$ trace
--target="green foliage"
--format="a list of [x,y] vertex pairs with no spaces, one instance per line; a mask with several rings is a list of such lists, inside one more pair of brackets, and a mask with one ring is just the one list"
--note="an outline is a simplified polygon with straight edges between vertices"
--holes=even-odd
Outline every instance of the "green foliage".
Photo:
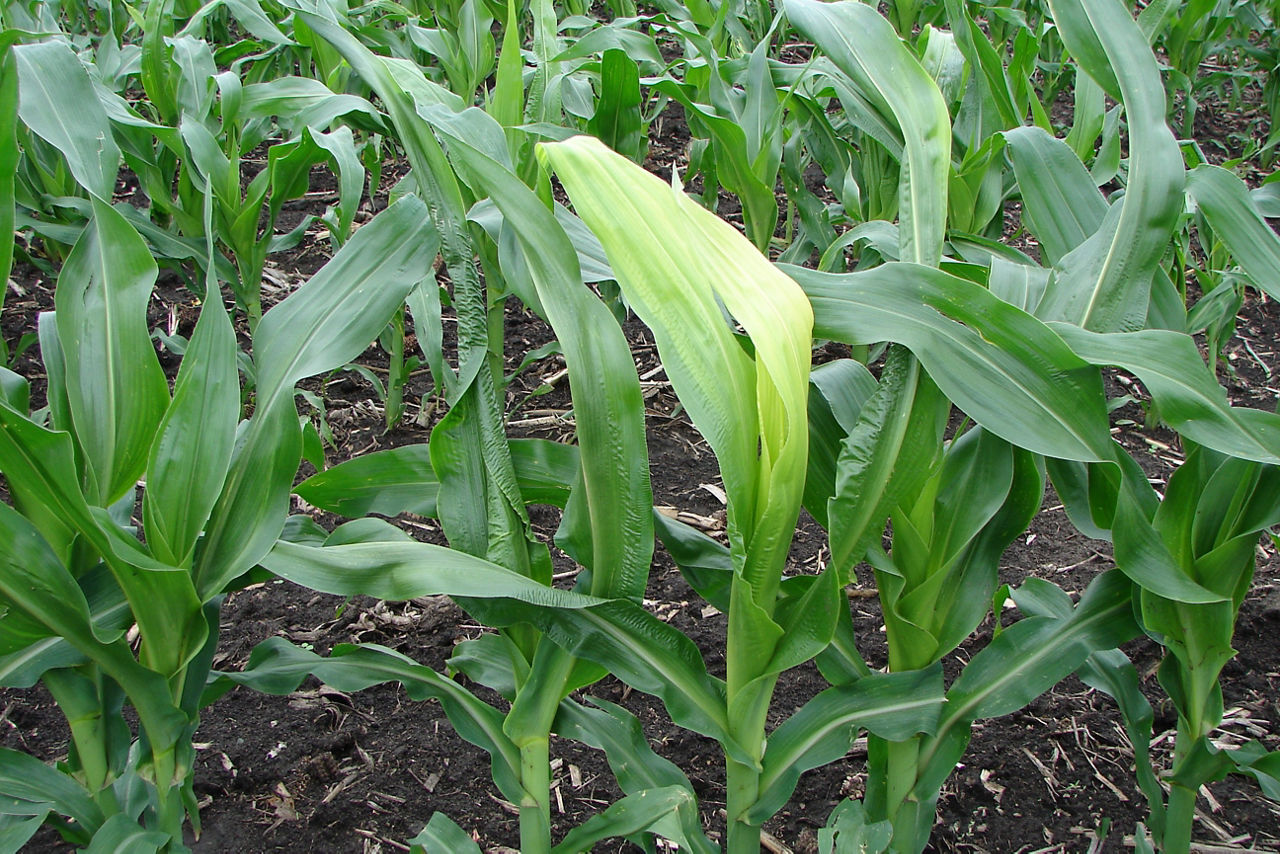
[[[761,824],[785,804],[804,772],[841,758],[861,731],[868,739],[866,797],[839,805],[818,838],[822,851],[923,851],[939,797],[978,720],[1018,710],[1073,672],[1118,701],[1151,815],[1134,836],[1169,853],[1188,851],[1198,786],[1235,770],[1277,794],[1277,757],[1258,744],[1221,752],[1207,738],[1223,716],[1220,680],[1260,535],[1280,522],[1280,415],[1230,406],[1215,366],[1249,288],[1280,299],[1273,180],[1254,190],[1187,140],[1200,102],[1236,103],[1247,84],[1276,99],[1273,8],[1248,4],[1152,2],[1137,17],[1115,0],[990,4],[894,2],[887,17],[862,2],[665,0],[644,12],[621,0],[603,24],[579,1],[332,4],[318,0],[152,0],[139,4],[21,0],[0,11],[0,282],[22,261],[56,277],[55,311],[38,319],[48,407],[31,413],[29,380],[0,368],[0,467],[10,500],[0,507],[0,685],[46,685],[70,722],[72,744],[60,768],[0,750],[1,844],[16,849],[47,822],[84,849],[177,850],[194,807],[191,736],[201,707],[234,686],[287,694],[309,674],[352,692],[389,680],[443,706],[460,735],[490,753],[495,787],[519,808],[523,851],[583,851],[610,837],[712,852],[686,774],[652,750],[637,719],[602,700],[572,698],[608,673],[661,701],[674,724],[717,740],[726,760],[728,852],[756,852]],[[337,647],[328,657],[269,640],[241,673],[210,674],[222,596],[249,573],[272,573],[322,591],[389,599],[446,593],[493,631],[458,646],[449,667],[503,696],[492,706],[450,679],[381,646]],[[298,382],[348,366],[377,339],[390,363],[379,389],[388,429],[402,422],[406,377],[425,364],[445,408],[427,442],[348,460],[295,485],[301,456],[323,467],[319,433],[299,426]],[[641,386],[620,325],[631,312],[649,328],[679,403],[717,456],[727,499],[727,545],[653,512]],[[564,361],[573,408],[574,445],[508,437],[505,312],[518,301],[548,322]],[[997,589],[1001,556],[1038,513],[1048,476],[1080,532],[1114,542],[1116,569],[1100,572],[1077,602],[1043,579]],[[1132,373],[1188,453],[1161,496],[1110,433],[1103,370]],[[642,605],[656,534],[699,595],[728,615],[725,679],[714,677],[697,645]],[[624,796],[551,845],[549,748],[552,733],[604,751]],[[1142,632],[1166,650],[1158,676],[1179,717],[1172,768],[1151,765],[1152,711],[1120,646]],[[202,305],[191,339],[160,335],[183,362],[170,389],[146,317],[161,266],[178,272]],[[843,588],[865,560],[875,575],[889,653],[885,674],[862,660]],[[269,311],[262,286],[272,256],[321,234],[333,258]],[[832,686],[773,727],[772,693],[785,672],[813,658]],[[794,574],[786,561],[802,503],[829,534],[830,559],[819,574]],[[668,106],[682,114],[691,136],[665,183],[641,169]],[[580,566],[574,590],[553,586],[550,550],[529,521],[533,503],[563,511],[554,544]],[[466,830],[439,814],[408,844],[422,851],[475,849]],[[380,519],[407,511],[438,518],[449,546],[420,544]],[[331,534],[286,520],[291,496],[356,520]],[[323,214],[276,229],[324,169],[336,188]],[[398,151],[412,167],[376,218],[359,212]],[[945,686],[941,666],[991,617],[999,628]],[[813,337],[849,345],[853,356],[810,370]],[[741,229],[716,216],[724,190],[741,204]],[[1244,156],[1270,157],[1275,134],[1249,142]],[[1065,98],[1074,110],[1061,128],[1048,107]],[[224,310],[225,286],[247,322]],[[1190,335],[1205,331],[1210,365]]]

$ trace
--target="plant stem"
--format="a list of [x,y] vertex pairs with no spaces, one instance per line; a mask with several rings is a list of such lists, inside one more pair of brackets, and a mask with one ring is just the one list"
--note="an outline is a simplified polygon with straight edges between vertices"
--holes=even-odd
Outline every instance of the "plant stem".
[[153,754],[153,765],[155,776],[157,829],[167,834],[171,839],[169,851],[183,851],[187,850],[182,844],[183,835],[182,828],[185,817],[185,809],[182,803],[180,784],[176,784],[176,759],[174,749],[171,747]]
[[920,747],[920,740],[918,736],[906,741],[886,741],[887,755],[887,807],[888,817],[892,819],[897,813],[899,808],[912,791],[916,782]]
[[922,852],[927,843],[932,820],[921,828],[920,806],[912,794],[918,780],[920,769],[921,736],[917,736],[905,741],[898,742],[892,741],[886,742],[886,813],[893,826],[893,846],[895,851],[908,852]]
[[1171,787],[1166,814],[1164,836],[1161,849],[1164,854],[1187,854],[1190,848],[1197,792],[1174,782]]
[[727,825],[726,854],[760,854],[760,826],[750,824],[739,818],[755,803],[759,794],[759,773],[755,767],[726,758],[726,784],[727,788],[726,807]]
[[542,854],[550,851],[550,796],[549,737],[556,710],[566,693],[565,687],[573,671],[576,660],[562,648],[544,636],[538,644],[529,675],[519,690],[504,724],[504,731],[521,752],[521,798],[519,817],[522,854]]
[[532,739],[521,746],[521,782],[524,793],[519,809],[520,846],[522,854],[542,854],[550,851],[550,801],[549,738]]
[[406,377],[404,368],[405,360],[405,309],[402,305],[393,316],[391,323],[392,329],[388,349],[389,367],[386,391],[387,395],[384,408],[386,427],[388,431],[392,430],[402,418],[404,409],[403,398]]
[[[1198,786],[1188,787],[1172,780],[1165,816],[1164,831],[1161,847],[1163,854],[1186,854],[1190,848]],[[1190,669],[1184,680],[1188,695],[1187,702],[1189,717],[1179,716],[1174,752],[1173,771],[1176,776],[1203,737],[1204,724],[1202,711],[1205,706],[1201,684],[1194,671]]]

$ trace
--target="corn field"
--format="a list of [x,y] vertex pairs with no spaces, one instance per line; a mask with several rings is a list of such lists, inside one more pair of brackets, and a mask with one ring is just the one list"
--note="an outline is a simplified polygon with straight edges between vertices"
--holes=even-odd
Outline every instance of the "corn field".
[[[1280,43],[1276,0],[833,0],[6,0],[0,17],[0,580],[0,851],[140,852],[318,850],[288,836],[326,825],[331,851],[574,852],[1275,851],[1280,837],[1280,648],[1265,622],[1280,615],[1280,416],[1277,412],[1280,178]],[[257,777],[236,751],[246,738],[275,742],[264,763],[326,733],[348,734],[308,760],[304,778]],[[402,734],[389,774],[359,740],[414,708],[440,714]],[[323,813],[359,778],[377,829]],[[1034,765],[1027,803],[999,754]],[[473,799],[451,812],[435,796],[442,776]],[[270,731],[290,709],[305,714],[301,731]],[[1107,726],[1077,723],[1071,702],[1085,703]],[[262,720],[237,724],[235,703],[256,703]],[[323,784],[306,809],[297,778]]]

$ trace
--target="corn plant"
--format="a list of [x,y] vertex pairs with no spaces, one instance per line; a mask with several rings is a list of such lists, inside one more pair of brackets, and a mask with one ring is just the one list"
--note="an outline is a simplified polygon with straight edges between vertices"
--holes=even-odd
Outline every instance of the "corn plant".
[[1259,769],[1251,768],[1267,752],[1255,744],[1241,751],[1220,751],[1210,743],[1209,735],[1222,722],[1223,702],[1218,678],[1223,665],[1235,654],[1230,644],[1239,607],[1251,584],[1259,533],[1280,522],[1275,467],[1229,457],[1191,445],[1183,464],[1170,479],[1162,501],[1149,496],[1143,508],[1125,494],[1118,495],[1112,531],[1118,565],[1131,574],[1161,573],[1161,585],[1143,585],[1139,604],[1143,629],[1167,651],[1158,678],[1177,710],[1177,733],[1167,802],[1155,791],[1148,791],[1154,840],[1163,852],[1189,852],[1199,787],[1236,769],[1256,775],[1266,784],[1265,764],[1280,761],[1269,756]]
[[[146,327],[146,308],[156,276],[156,264],[138,232],[108,202],[119,150],[102,144],[78,148],[78,138],[37,123],[89,195],[92,215],[59,274],[55,312],[41,317],[41,347],[48,379],[47,425],[27,413],[25,383],[9,374],[0,411],[0,465],[15,507],[0,506],[3,527],[4,685],[28,686],[41,679],[69,719],[73,746],[65,773],[14,751],[5,751],[4,792],[15,800],[5,819],[9,831],[25,841],[46,819],[74,843],[99,846],[128,844],[152,850],[182,850],[184,814],[199,828],[191,786],[192,739],[218,629],[218,607],[223,593],[254,565],[283,529],[289,492],[301,453],[301,435],[293,400],[293,385],[304,376],[332,369],[350,359],[374,337],[407,292],[408,271],[426,267],[436,249],[423,205],[408,199],[380,216],[304,287],[268,314],[256,333],[257,387],[254,415],[238,429],[240,399],[235,338],[214,278],[171,397]],[[132,516],[139,479],[146,481],[140,526],[147,544],[137,541]],[[133,736],[121,711],[126,702],[137,712],[140,732]],[[124,635],[136,625],[139,647],[136,658]],[[212,197],[206,197],[205,222],[213,220]]]
[[[460,170],[474,186],[489,191],[506,218],[527,222],[525,256],[537,300],[561,332],[572,384],[608,390],[575,408],[584,460],[581,469],[586,516],[570,550],[590,571],[590,591],[627,601],[639,597],[647,572],[652,540],[640,390],[624,339],[606,307],[582,289],[574,252],[552,215],[513,173],[502,128],[476,110],[458,116],[437,105],[438,122],[459,122],[448,137]],[[331,21],[303,11],[308,27],[335,43],[365,79],[387,95],[388,107],[417,169],[417,185],[439,201],[436,212],[453,245],[446,247],[445,261],[453,279],[461,329],[459,373],[441,370],[451,411],[434,429],[428,457],[444,500],[436,504],[454,551],[439,549],[437,561],[468,560],[519,580],[526,589],[540,589],[552,595],[547,547],[532,540],[495,393],[501,378],[490,365],[489,314],[471,255],[471,232],[464,220],[463,190],[423,118],[431,105],[394,88],[392,73],[404,71],[372,54]],[[441,699],[460,733],[491,751],[495,780],[501,791],[520,807],[522,848],[529,851],[550,850],[549,733],[567,693],[602,676],[594,666],[584,665],[551,638],[527,625],[514,625],[478,644],[471,657],[492,669],[495,643],[510,675],[502,679],[513,706],[505,716],[437,678],[423,694]],[[305,574],[314,563],[338,559],[340,551],[292,554],[281,547],[279,558],[267,559],[268,568],[326,590],[334,581]],[[386,572],[386,548],[369,550],[364,574],[354,573],[342,584],[379,594],[375,572]],[[606,515],[614,526],[620,513],[624,536],[605,537]],[[432,97],[429,83],[420,77],[414,94]],[[623,805],[614,813],[625,814],[634,807]]]
[[675,30],[695,51],[699,59],[686,61],[684,80],[664,79],[652,88],[682,104],[692,131],[701,138],[691,156],[690,173],[701,172],[704,179],[703,202],[714,211],[720,186],[739,197],[746,234],[761,251],[767,250],[778,222],[778,207],[774,190],[782,160],[783,102],[771,75],[769,52],[771,32],[755,46],[740,78],[730,74],[711,41],[689,27]]
[[[819,335],[863,345],[890,337],[916,353],[928,377],[905,384],[902,360],[888,362],[875,395],[844,416],[851,455],[844,485],[814,494],[835,496],[813,515],[831,526],[833,556],[857,560],[868,547],[880,590],[892,670],[927,665],[969,633],[985,612],[984,599],[995,587],[993,559],[1034,513],[1042,483],[1033,457],[1015,451],[1011,467],[1006,445],[978,430],[955,440],[936,469],[895,474],[884,493],[866,490],[877,459],[866,443],[895,423],[904,459],[937,460],[937,388],[980,424],[1015,445],[1062,459],[1093,460],[1136,490],[1149,489],[1138,468],[1103,434],[1100,386],[1087,364],[1118,364],[1151,378],[1150,389],[1176,428],[1232,453],[1268,462],[1275,451],[1254,423],[1271,418],[1229,409],[1185,334],[1107,335],[1105,331],[1136,328],[1145,321],[1178,326],[1181,310],[1166,271],[1159,266],[1181,206],[1181,168],[1172,136],[1164,125],[1160,86],[1139,28],[1112,3],[1053,4],[1058,30],[1086,69],[1125,106],[1134,143],[1124,201],[1108,210],[1083,165],[1064,144],[1033,128],[1006,133],[1026,212],[1054,270],[1036,273],[988,255],[988,292],[943,275],[893,264],[838,277],[787,267],[813,301]],[[833,816],[832,833],[873,832],[892,850],[921,850],[926,842],[939,786],[963,748],[971,716],[1009,712],[1103,649],[1132,635],[1137,627],[1122,616],[1130,595],[1125,580],[1114,573],[1099,578],[1075,614],[1042,611],[1008,629],[976,656],[952,689],[938,731],[901,744],[869,745],[871,775],[866,802]],[[891,81],[900,88],[914,64],[901,49],[891,63],[893,38],[860,37],[886,27],[862,6],[792,1],[786,6],[791,22],[823,48],[862,99],[901,127],[902,139],[917,143],[903,150],[898,257],[938,263],[947,208],[926,165],[946,162],[945,110],[928,111],[930,83],[919,73],[921,94],[904,102],[886,97]],[[1060,377],[1076,376],[1071,405],[1045,384],[1035,402],[1006,400],[997,408],[985,407],[1008,388],[974,395],[974,374],[960,378],[956,363],[981,364],[972,357],[939,358],[959,330],[913,328],[920,299],[945,316],[972,325],[983,302],[982,316],[1025,326],[1017,339],[1039,342],[1028,357],[1061,359]],[[1026,681],[1014,695],[983,697],[997,670],[1020,671]],[[869,521],[876,538],[885,515],[893,517],[893,550],[887,555],[859,536]],[[1138,590],[1167,590],[1118,561]],[[1008,339],[984,323],[981,341],[998,346]],[[850,496],[884,495],[859,507],[840,497],[846,487]],[[1157,380],[1175,360],[1181,383]],[[1066,207],[1050,201],[1065,192],[1080,200]],[[962,592],[948,601],[937,599],[943,586]],[[996,309],[1001,297],[1027,309],[1035,318],[1008,305]],[[857,675],[857,660],[848,655],[843,671]],[[1093,400],[1091,415],[1067,410]],[[1208,409],[1219,430],[1204,427]],[[1213,197],[1219,216],[1230,206]],[[882,452],[881,468],[895,458]]]

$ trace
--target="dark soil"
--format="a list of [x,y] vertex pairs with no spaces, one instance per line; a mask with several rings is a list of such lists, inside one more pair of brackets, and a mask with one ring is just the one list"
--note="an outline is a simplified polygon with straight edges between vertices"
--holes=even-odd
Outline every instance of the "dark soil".
[[[489,851],[512,850],[518,843],[517,819],[490,782],[488,756],[456,736],[437,703],[412,701],[395,685],[347,695],[311,681],[289,697],[269,697],[237,689],[205,710],[197,736],[196,791],[201,800],[200,852],[399,852],[436,810],[451,816]],[[943,791],[932,849],[939,852],[1122,851],[1147,808],[1133,781],[1133,754],[1113,701],[1071,678],[1020,712],[976,725],[970,749]],[[217,669],[241,669],[256,643],[277,636],[325,652],[336,643],[376,641],[441,671],[455,644],[484,630],[443,597],[396,603],[326,597],[277,579],[235,592],[225,602]],[[1227,719],[1217,736],[1225,744],[1261,737],[1271,750],[1280,746],[1280,655],[1280,559],[1270,541],[1260,545],[1256,584],[1241,613],[1235,643],[1239,653],[1224,673]],[[649,437],[655,501],[714,534],[722,534],[724,516],[715,458],[675,403],[646,330],[634,321],[627,326],[641,374],[647,378]],[[406,420],[387,434],[371,384],[349,371],[316,382],[334,438],[330,464],[374,449],[427,440],[428,425],[444,406],[430,398],[430,378],[420,371],[410,382]],[[1001,580],[1010,584],[1041,576],[1075,593],[1112,564],[1109,546],[1076,534],[1052,492],[1031,527],[1003,557]],[[690,775],[711,832],[723,830],[723,763],[715,743],[672,726],[659,704],[608,677],[589,692],[621,704],[638,715],[653,746]],[[866,749],[857,745],[844,760],[805,775],[790,803],[768,825],[770,851],[816,852],[816,833],[840,799],[863,793]],[[1274,303],[1250,295],[1223,363],[1228,390],[1236,404],[1275,409],[1280,315]],[[1280,843],[1280,807],[1263,799],[1252,781],[1232,778],[1208,787],[1195,837],[1204,843],[1276,850]],[[689,635],[702,649],[712,672],[722,673],[725,617],[701,602],[659,547],[646,596],[651,611]],[[553,820],[559,835],[620,797],[601,756],[572,742],[555,740]],[[557,381],[563,364],[554,356],[532,365],[512,384],[508,397],[513,433],[566,439],[567,390]],[[51,761],[66,754],[66,726],[46,692],[0,692],[0,742]],[[1143,426],[1144,411],[1132,403],[1115,414],[1118,437],[1139,455],[1152,478],[1160,482],[1181,458],[1176,435]],[[36,311],[52,308],[53,281],[33,267],[18,267],[5,309],[2,333],[11,344],[35,328]],[[1141,640],[1126,648],[1157,711],[1154,753],[1161,764],[1170,759],[1174,718],[1154,677],[1159,651]],[[869,570],[851,599],[860,649],[874,668],[885,664],[885,641]],[[194,300],[173,275],[158,288],[151,324],[169,334],[190,332]],[[776,692],[774,726],[827,685],[810,664],[786,675]],[[651,165],[666,170],[681,159],[689,135],[677,111],[667,110],[656,124]],[[515,361],[549,339],[544,325],[521,307],[508,307],[507,344]],[[814,571],[825,556],[825,534],[805,515],[793,547],[793,572]],[[303,278],[324,260],[309,244],[272,264],[282,282]],[[439,528],[430,520],[407,516],[396,520],[414,536],[440,541]],[[990,619],[953,658],[960,665],[991,640]],[[558,510],[535,508],[534,527],[549,539],[558,522]],[[18,364],[20,372],[38,382],[42,372],[33,347]],[[388,363],[376,346],[361,361],[376,373]],[[1137,384],[1117,378],[1113,392],[1143,396]],[[56,850],[58,842],[45,833],[28,850]],[[382,190],[395,180],[388,166]],[[598,850],[625,850],[618,842]]]

